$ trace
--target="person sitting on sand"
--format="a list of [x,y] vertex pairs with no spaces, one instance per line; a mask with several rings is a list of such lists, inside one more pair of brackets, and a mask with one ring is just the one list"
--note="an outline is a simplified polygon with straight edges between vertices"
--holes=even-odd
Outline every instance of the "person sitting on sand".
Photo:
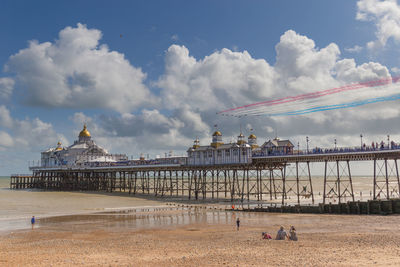
[[265,239],[272,239],[272,236],[269,234],[265,232],[262,232],[262,238]]
[[277,233],[276,239],[274,240],[285,240],[287,236],[287,235],[286,231],[285,231],[283,226],[280,226],[280,230]]
[[298,236],[297,238],[296,230],[294,226],[291,226],[290,230],[289,231],[289,240],[294,241],[298,241]]

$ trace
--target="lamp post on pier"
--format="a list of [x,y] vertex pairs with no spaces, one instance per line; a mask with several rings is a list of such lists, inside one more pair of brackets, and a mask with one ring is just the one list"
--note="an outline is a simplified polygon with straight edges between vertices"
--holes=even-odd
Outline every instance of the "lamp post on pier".
[[297,145],[298,145],[298,155],[300,152],[299,145],[299,141]]
[[388,145],[388,149],[390,149],[390,137],[391,136],[387,135]]
[[336,152],[337,145],[337,141],[335,137],[334,142],[335,146],[335,150]]
[[306,136],[307,148],[307,155],[309,152],[309,145],[308,147],[309,138],[310,137]]
[[361,146],[360,147],[362,151],[363,148],[363,144],[362,140],[363,136],[364,135],[360,134],[361,142]]

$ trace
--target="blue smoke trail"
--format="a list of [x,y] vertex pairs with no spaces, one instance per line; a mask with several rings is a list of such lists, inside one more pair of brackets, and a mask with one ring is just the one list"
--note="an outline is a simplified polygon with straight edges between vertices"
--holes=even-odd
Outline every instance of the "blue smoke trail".
[[339,109],[343,109],[353,107],[360,106],[373,103],[389,101],[392,101],[400,99],[400,94],[394,94],[394,95],[383,97],[377,97],[359,101],[355,101],[347,103],[332,105],[328,105],[311,108],[292,111],[282,113],[278,113],[266,114],[269,116],[283,116],[300,115],[312,113],[322,111],[332,110]]

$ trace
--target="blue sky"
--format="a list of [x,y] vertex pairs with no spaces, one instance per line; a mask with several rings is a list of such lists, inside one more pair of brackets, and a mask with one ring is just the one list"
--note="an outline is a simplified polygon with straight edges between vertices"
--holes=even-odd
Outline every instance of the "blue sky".
[[303,143],[307,134],[315,146],[329,146],[336,137],[343,146],[357,143],[361,131],[368,142],[382,139],[388,134],[399,137],[397,102],[386,104],[375,104],[350,110],[327,112],[293,118],[273,118],[227,119],[216,116],[215,112],[225,108],[276,98],[285,95],[309,92],[360,81],[372,80],[399,74],[399,53],[400,5],[395,1],[360,0],[356,1],[139,1],[14,1],[0,2],[0,66],[0,161],[0,175],[27,171],[28,161],[41,159],[39,152],[53,146],[60,140],[66,145],[71,144],[85,121],[97,142],[112,152],[137,156],[141,153],[148,153],[153,156],[172,150],[181,155],[198,135],[203,144],[208,143],[214,124],[218,124],[227,142],[236,137],[241,124],[248,134],[250,128],[254,129],[261,144],[277,131],[279,136]]

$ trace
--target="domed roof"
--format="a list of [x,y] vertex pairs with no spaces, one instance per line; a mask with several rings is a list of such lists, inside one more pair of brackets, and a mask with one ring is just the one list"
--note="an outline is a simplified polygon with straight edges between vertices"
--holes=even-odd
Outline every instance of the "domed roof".
[[251,135],[247,138],[252,139],[256,139],[257,138],[256,135],[252,134],[249,134]]
[[61,145],[63,144],[59,141],[57,144],[57,146],[55,150],[56,151],[64,150],[63,149]]
[[214,136],[222,136],[221,132],[219,131],[215,131],[213,135]]
[[90,133],[87,129],[87,128],[86,124],[85,124],[82,131],[79,133],[79,137],[91,137]]

